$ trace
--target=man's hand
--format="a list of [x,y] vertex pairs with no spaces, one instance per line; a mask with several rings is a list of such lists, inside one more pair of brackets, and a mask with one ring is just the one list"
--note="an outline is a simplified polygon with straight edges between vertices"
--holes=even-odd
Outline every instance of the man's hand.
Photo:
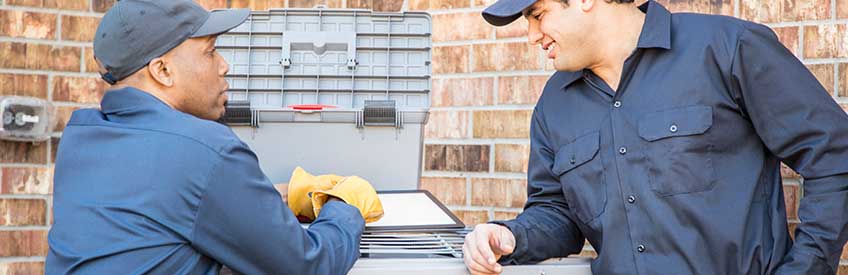
[[511,231],[506,227],[494,224],[479,224],[465,238],[465,242],[463,246],[464,261],[470,272],[474,275],[500,274],[503,270],[502,266],[497,263],[501,256],[511,254],[515,247],[515,238]]

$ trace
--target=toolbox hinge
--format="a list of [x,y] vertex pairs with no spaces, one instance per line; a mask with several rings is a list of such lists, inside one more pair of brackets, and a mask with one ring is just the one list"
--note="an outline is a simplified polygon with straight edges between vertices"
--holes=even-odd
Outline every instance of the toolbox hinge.
[[403,116],[397,109],[395,100],[366,100],[362,111],[358,113],[356,123],[357,128],[363,128],[366,126],[389,126],[401,129],[403,125]]
[[253,110],[249,101],[228,101],[225,105],[225,113],[218,121],[221,123],[232,126],[241,125],[248,125],[254,127],[258,127],[257,118],[257,111]]

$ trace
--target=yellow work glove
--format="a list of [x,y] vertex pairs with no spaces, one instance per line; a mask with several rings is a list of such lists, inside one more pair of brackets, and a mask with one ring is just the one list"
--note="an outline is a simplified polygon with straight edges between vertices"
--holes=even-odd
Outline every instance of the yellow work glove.
[[304,222],[311,222],[316,218],[317,213],[313,211],[313,207],[310,193],[321,190],[329,190],[340,181],[344,178],[336,175],[327,175],[315,176],[307,172],[300,167],[296,167],[292,175],[288,185],[287,200],[287,204],[299,221]]
[[322,206],[326,203],[330,196],[335,197],[359,209],[360,212],[366,223],[374,222],[380,219],[384,213],[382,205],[373,186],[368,182],[361,178],[354,176],[344,178],[344,179],[329,190],[320,190],[312,192],[312,204],[316,217],[320,212]]

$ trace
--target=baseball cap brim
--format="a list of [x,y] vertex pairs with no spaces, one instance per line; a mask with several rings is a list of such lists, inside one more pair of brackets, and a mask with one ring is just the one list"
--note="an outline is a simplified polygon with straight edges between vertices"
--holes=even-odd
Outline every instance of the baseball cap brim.
[[250,16],[250,9],[229,9],[227,10],[215,10],[211,12],[208,18],[203,25],[196,30],[190,37],[193,38],[217,35],[224,33],[242,24]]
[[482,15],[487,22],[495,26],[503,26],[512,22],[521,17],[524,10],[534,4],[538,0],[499,0],[494,4],[486,8],[482,13]]

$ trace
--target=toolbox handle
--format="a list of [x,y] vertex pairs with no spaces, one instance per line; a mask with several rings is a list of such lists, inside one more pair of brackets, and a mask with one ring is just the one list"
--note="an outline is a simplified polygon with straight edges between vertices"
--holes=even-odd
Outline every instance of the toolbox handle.
[[337,108],[336,106],[320,104],[301,104],[297,105],[291,105],[287,107],[294,109],[295,110],[313,111],[318,110],[322,110],[326,108]]
[[352,32],[300,32],[290,31],[283,34],[282,48],[280,64],[284,67],[291,67],[291,53],[292,49],[299,50],[309,50],[318,55],[322,55],[328,50],[336,50],[334,51],[346,50],[347,54],[347,58],[346,65],[348,69],[354,70],[357,64],[356,57],[356,34]]

